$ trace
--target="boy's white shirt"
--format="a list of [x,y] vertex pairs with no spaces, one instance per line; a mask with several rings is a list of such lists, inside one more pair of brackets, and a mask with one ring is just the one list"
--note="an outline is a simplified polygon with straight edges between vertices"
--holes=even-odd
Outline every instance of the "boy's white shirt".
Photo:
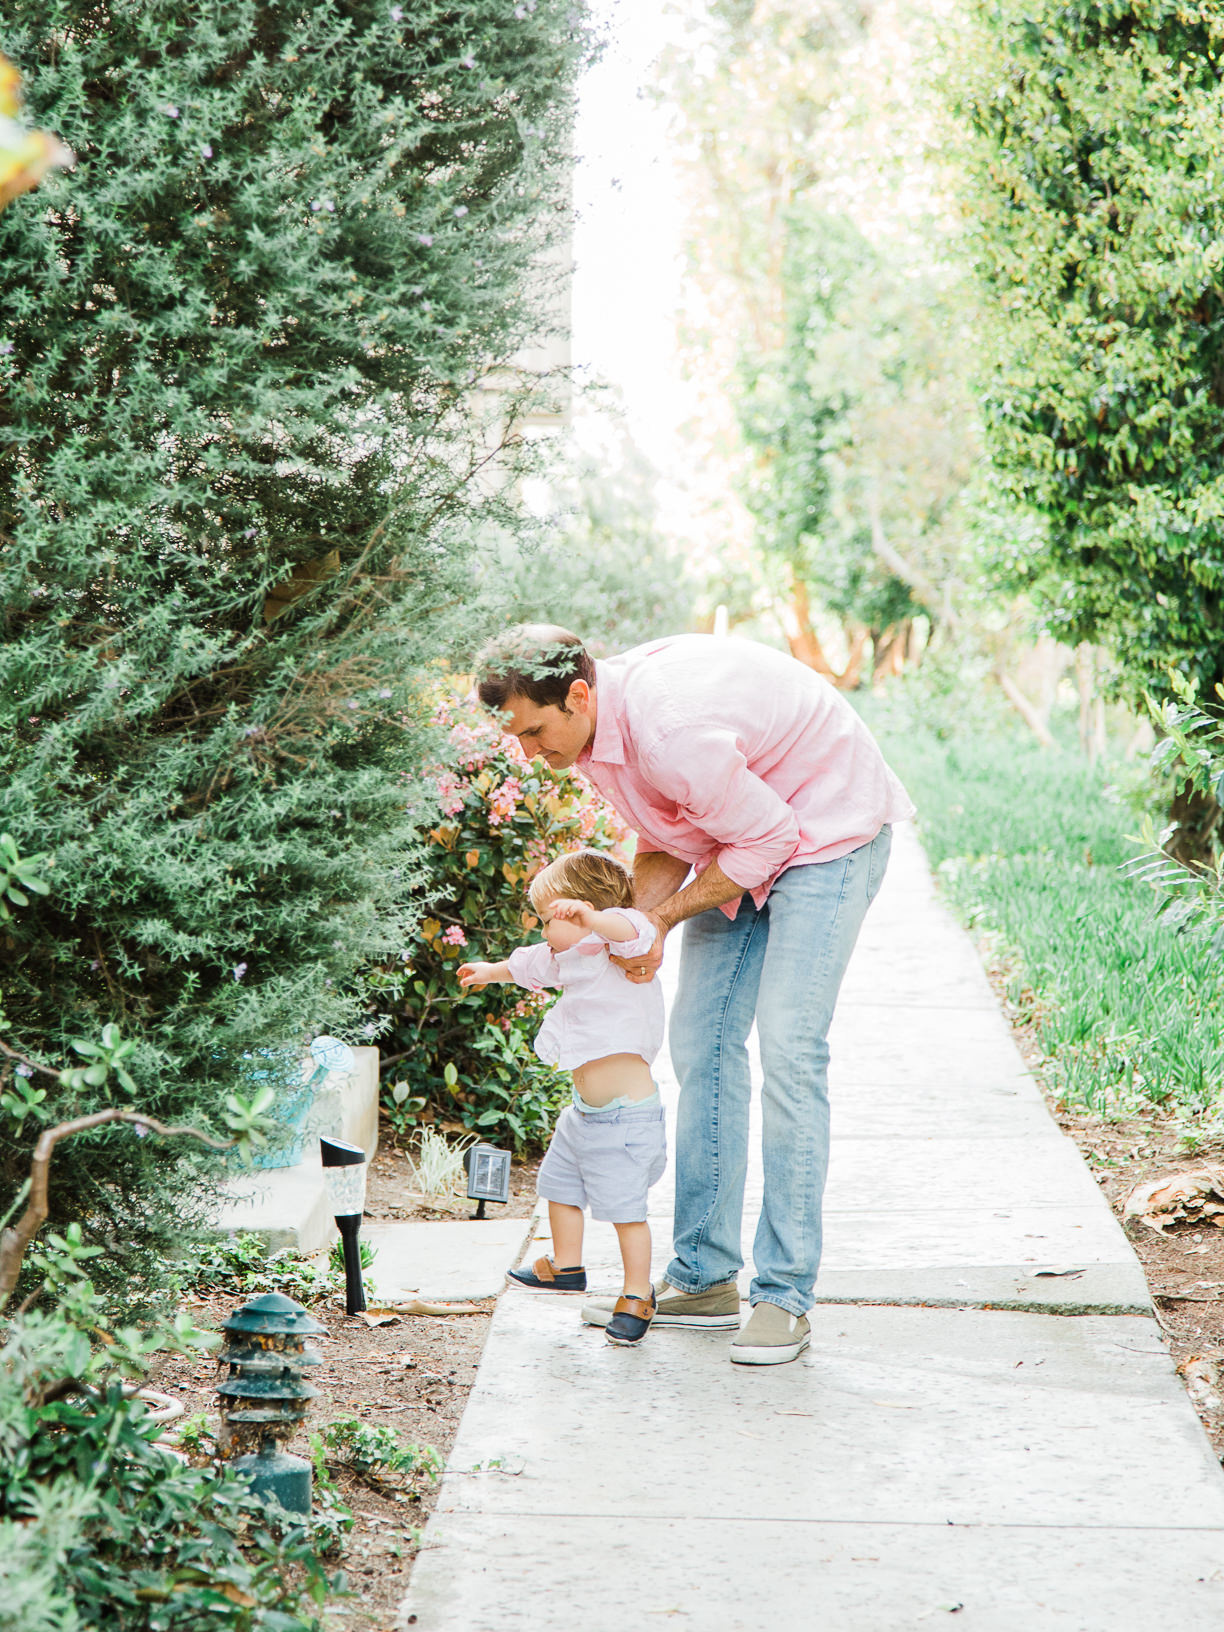
[[567,1070],[615,1053],[638,1053],[649,1065],[662,1047],[665,1023],[662,989],[658,977],[645,984],[631,982],[609,958],[610,946],[618,957],[642,956],[652,949],[659,933],[648,917],[634,908],[611,909],[630,923],[636,932],[631,940],[612,942],[593,931],[567,950],[556,952],[543,941],[515,950],[506,961],[512,981],[533,991],[560,988],[562,995],[546,1017],[534,1043],[537,1054],[548,1063]]

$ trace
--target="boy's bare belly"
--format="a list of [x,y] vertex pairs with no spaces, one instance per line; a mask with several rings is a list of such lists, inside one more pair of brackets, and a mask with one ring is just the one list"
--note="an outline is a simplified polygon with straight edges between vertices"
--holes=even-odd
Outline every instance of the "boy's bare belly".
[[647,1099],[657,1091],[649,1066],[639,1054],[621,1053],[586,1062],[572,1071],[574,1085],[582,1099],[589,1105],[602,1106],[621,1096],[637,1099]]

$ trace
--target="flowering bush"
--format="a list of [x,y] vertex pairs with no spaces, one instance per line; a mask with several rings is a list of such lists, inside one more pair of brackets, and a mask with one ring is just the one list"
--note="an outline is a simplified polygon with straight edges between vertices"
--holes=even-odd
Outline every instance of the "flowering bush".
[[539,924],[528,903],[525,884],[544,863],[563,851],[584,846],[613,850],[624,847],[628,834],[609,807],[596,799],[574,773],[523,759],[516,742],[468,704],[450,698],[439,708],[438,723],[448,730],[450,763],[437,774],[440,822],[430,833],[422,881],[412,894],[422,913],[414,937],[396,960],[373,971],[369,983],[372,1006],[393,1010],[380,1036],[387,1085],[384,1096],[396,1130],[431,1121],[525,1149],[546,1139],[567,1079],[538,1060],[531,1045],[548,999],[510,984],[462,994],[455,975],[459,964],[473,957],[496,960],[538,935]]

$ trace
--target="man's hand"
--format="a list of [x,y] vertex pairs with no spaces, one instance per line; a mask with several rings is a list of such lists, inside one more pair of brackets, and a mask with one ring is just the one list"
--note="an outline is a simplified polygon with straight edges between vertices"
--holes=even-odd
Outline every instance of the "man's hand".
[[657,930],[657,938],[650,952],[626,958],[609,954],[610,961],[622,969],[630,981],[635,984],[646,984],[655,977],[663,960],[665,939],[668,929],[656,912],[642,913]]
[[[744,893],[744,887],[729,879],[716,861],[694,878],[692,882],[662,901],[655,901],[653,908],[642,907],[640,896],[635,896],[639,909],[658,931],[658,937],[650,954],[629,959],[613,958],[633,983],[643,983],[653,978],[662,962],[664,939],[673,927],[703,912],[738,900]],[[648,890],[677,876],[677,870],[684,864],[657,853],[649,853],[643,861],[656,864],[645,873],[645,885]]]

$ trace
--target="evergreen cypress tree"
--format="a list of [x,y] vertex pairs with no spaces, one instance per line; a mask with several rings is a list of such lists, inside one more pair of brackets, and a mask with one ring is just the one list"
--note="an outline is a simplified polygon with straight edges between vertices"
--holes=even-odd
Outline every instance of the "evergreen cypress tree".
[[[571,0],[466,5],[206,0],[193,9],[162,1],[12,0],[0,44],[25,75],[29,119],[59,133],[78,161],[0,214],[0,821],[25,853],[51,852],[50,891],[0,925],[8,1040],[58,1066],[74,1061],[71,1042],[113,1022],[139,1045],[128,1065],[143,1109],[205,1125],[248,1063],[276,1068],[267,1051],[352,1022],[357,1007],[338,995],[356,967],[395,949],[419,816],[423,670],[450,638],[447,603],[461,603],[469,515],[495,503],[475,478],[495,447],[472,421],[473,384],[541,328],[539,256],[565,218],[560,209],[573,81],[587,42]],[[109,1131],[61,1147],[55,1161],[55,1216],[82,1218],[116,1253],[163,1244],[177,1229],[201,1178],[196,1153]],[[36,1128],[30,1116],[19,1131],[0,1123],[0,1200],[21,1181]],[[85,1087],[42,1108],[57,1117],[94,1108],[109,1089]]]

